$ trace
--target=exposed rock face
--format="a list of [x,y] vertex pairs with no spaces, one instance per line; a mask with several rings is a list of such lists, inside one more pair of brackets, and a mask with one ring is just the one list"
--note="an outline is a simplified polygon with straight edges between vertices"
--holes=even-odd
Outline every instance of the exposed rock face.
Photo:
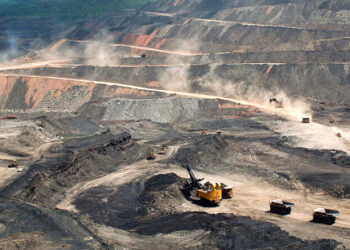
[[126,99],[118,99],[110,99],[106,105],[106,112],[104,118],[106,120],[150,120],[154,122],[165,123],[172,123],[181,120],[189,120],[199,116],[200,114],[199,99],[171,98],[159,99],[155,100],[149,99],[138,99],[134,100]]
[[8,110],[30,112],[74,112],[88,102],[119,96],[131,97],[136,96],[153,96],[158,94],[156,93],[136,90],[113,86],[99,85],[95,83],[87,81],[78,81],[67,79],[60,79],[18,76],[0,76],[0,108],[3,110]]

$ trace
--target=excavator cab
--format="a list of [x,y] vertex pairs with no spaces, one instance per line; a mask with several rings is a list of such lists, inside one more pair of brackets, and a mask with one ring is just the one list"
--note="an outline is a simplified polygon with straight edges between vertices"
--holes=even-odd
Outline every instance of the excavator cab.
[[207,183],[209,184],[205,185],[205,190],[204,188],[200,189],[197,190],[196,195],[198,197],[203,201],[208,202],[211,204],[215,205],[219,205],[222,199],[222,193],[221,184],[217,183],[215,183],[215,185],[212,183]]

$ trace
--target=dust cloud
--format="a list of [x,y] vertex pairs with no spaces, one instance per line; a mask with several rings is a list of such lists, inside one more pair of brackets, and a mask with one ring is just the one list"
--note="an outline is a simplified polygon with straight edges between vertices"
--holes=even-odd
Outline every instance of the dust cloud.
[[334,126],[329,126],[321,124],[315,122],[308,124],[304,124],[299,122],[291,121],[279,121],[275,122],[266,124],[273,130],[281,134],[290,138],[289,143],[291,146],[303,148],[314,149],[339,150],[345,152],[350,156],[350,130],[343,128],[341,129]]
[[[305,117],[312,117],[311,105],[304,98],[294,98],[290,97],[281,89],[274,89],[268,90],[262,86],[256,78],[259,72],[252,72],[252,78],[247,81],[241,81],[225,80],[219,77],[216,69],[221,64],[210,64],[208,73],[199,79],[191,79],[190,70],[191,62],[184,63],[181,57],[167,56],[165,63],[168,65],[175,65],[167,68],[159,74],[159,78],[162,88],[169,90],[196,93],[203,93],[220,97],[236,99],[238,101],[243,101],[247,104],[261,108],[265,111],[282,115],[294,120],[300,121]],[[183,41],[180,45],[178,49],[188,52],[196,52],[200,51],[200,40],[195,36],[189,40]],[[283,108],[278,108],[268,100],[275,98],[283,103]]]
[[120,55],[117,53],[115,51],[109,44],[114,42],[113,41],[114,37],[109,33],[105,30],[102,30],[94,36],[93,41],[95,42],[88,43],[84,50],[83,54],[87,64],[99,66],[108,66],[115,65],[119,64],[119,59]]
[[[159,77],[162,88],[169,90],[196,94],[201,93],[224,98],[224,99],[256,107],[268,113],[274,114],[288,118],[288,121],[280,121],[274,124],[266,124],[273,130],[283,135],[296,138],[293,143],[295,147],[303,147],[313,149],[323,149],[340,150],[350,155],[350,131],[346,131],[333,126],[329,126],[313,122],[306,124],[301,123],[302,119],[306,117],[312,119],[312,115],[311,104],[301,97],[295,98],[287,95],[283,90],[276,88],[267,89],[255,78],[260,72],[252,72],[252,78],[247,81],[241,81],[225,80],[218,76],[218,72],[217,67],[221,64],[210,64],[208,73],[200,79],[191,80],[190,63],[185,64],[179,57],[169,56],[166,60],[166,64],[177,66],[167,67],[164,71],[160,73]],[[199,42],[197,38],[182,42],[180,49],[188,52],[195,52],[199,51]],[[277,107],[275,102],[270,102],[271,97],[283,103],[283,107]]]
[[88,41],[84,41],[78,46],[72,46],[68,40],[62,39],[55,43],[50,45],[45,49],[40,51],[40,59],[48,60],[69,59],[84,59],[84,64],[96,66],[114,66],[120,64],[120,58],[130,56],[130,55],[116,50],[112,45],[114,41],[114,37],[111,33],[104,29],[103,29],[97,33]]
[[[169,90],[175,91],[190,92],[191,90],[191,85],[189,79],[189,74],[191,62],[186,62],[186,65],[183,61],[183,59],[175,56],[168,56],[165,61],[165,65],[176,65],[171,67],[167,67],[164,72],[163,70],[159,75],[159,79],[163,88]],[[184,51],[199,51],[199,40],[196,36],[191,39],[182,41],[179,47],[179,50]]]
[[7,49],[3,52],[0,55],[0,62],[6,62],[16,57],[18,53],[17,44],[17,38],[13,33],[13,32],[8,30],[7,29],[6,34],[8,45],[8,49]]

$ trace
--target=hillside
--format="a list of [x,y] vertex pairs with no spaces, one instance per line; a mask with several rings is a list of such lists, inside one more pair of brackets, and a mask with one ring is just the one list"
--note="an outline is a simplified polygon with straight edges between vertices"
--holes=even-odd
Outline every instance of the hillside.
[[[350,249],[350,8],[348,0],[169,0],[146,3],[139,1],[74,1],[60,0],[49,6],[45,1],[21,1],[7,8],[14,10],[0,20],[0,249],[293,249],[328,250]],[[220,192],[206,197],[195,195],[201,193],[193,176],[212,183],[222,183],[234,188],[232,199],[220,199]],[[279,214],[269,206],[273,200],[278,204],[285,200],[294,204],[289,214]],[[323,215],[328,211],[328,220],[313,218],[313,211]],[[192,168],[193,175],[189,174],[188,166]],[[77,7],[79,2],[87,7]]]
[[138,8],[150,2],[154,2],[156,0],[55,0],[51,1],[43,0],[16,0],[12,1],[2,0],[0,3],[0,16],[5,17],[27,17],[31,16],[42,17],[56,17],[61,19],[84,18],[95,16],[99,16],[111,11],[115,11],[130,8]]

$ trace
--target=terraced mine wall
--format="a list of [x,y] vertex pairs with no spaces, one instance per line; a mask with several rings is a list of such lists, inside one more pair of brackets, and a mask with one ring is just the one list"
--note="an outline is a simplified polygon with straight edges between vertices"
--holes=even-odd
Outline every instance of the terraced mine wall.
[[60,78],[57,79],[44,77],[12,76],[1,76],[0,81],[0,104],[3,112],[20,113],[34,113],[38,112],[51,113],[74,113],[78,112],[80,116],[89,119],[97,119],[100,121],[129,121],[146,120],[158,123],[174,123],[207,117],[207,118],[223,115],[229,115],[233,118],[240,118],[248,116],[255,113],[255,109],[247,106],[228,103],[222,100],[210,99],[189,98],[161,93],[150,90],[148,91],[94,83],[89,81],[67,80]]
[[[204,64],[212,62],[219,64],[248,63],[297,63],[301,64],[310,63],[338,63],[347,62],[350,55],[350,38],[344,38],[344,39],[325,41],[321,41],[313,44],[314,50],[267,51],[241,51],[222,53],[209,53],[202,55],[181,55],[169,52],[164,49],[164,52],[141,49],[135,49],[124,46],[109,47],[110,51],[121,56],[113,63],[128,66],[138,65],[142,66],[153,65],[166,65],[179,63],[186,64]],[[79,64],[86,63],[86,59],[82,56],[87,47],[86,44],[78,42],[66,42],[67,47],[74,48],[76,57],[75,62]],[[65,53],[65,45],[58,49],[58,53]],[[145,54],[146,57],[142,58],[140,54]]]
[[350,3],[346,1],[328,1],[324,0],[316,1],[295,0],[281,1],[272,0],[258,1],[222,1],[218,4],[207,0],[193,2],[189,5],[187,2],[183,1],[167,1],[150,4],[143,8],[150,11],[156,9],[162,12],[172,12],[181,13],[186,16],[186,14],[200,18],[210,18],[224,20],[259,23],[288,24],[312,25],[314,27],[318,25],[322,28],[322,24],[334,24],[337,26],[341,23],[348,24],[350,19],[343,18],[348,15],[347,9],[350,9]]
[[[196,51],[205,51],[216,52],[233,51],[237,46],[252,47],[256,50],[275,50],[277,46],[296,50],[304,47],[307,41],[326,39],[349,36],[349,31],[345,30],[340,31],[334,30],[322,30],[302,29],[295,27],[252,25],[248,25],[232,23],[216,23],[212,24],[206,21],[186,19],[180,24],[173,23],[173,18],[170,16],[168,22],[164,22],[164,17],[154,17],[140,13],[139,18],[143,21],[142,25],[133,17],[132,21],[125,17],[125,21],[130,25],[118,27],[118,31],[114,31],[113,27],[106,21],[99,25],[110,32],[114,36],[112,42],[116,44],[124,44],[147,47],[157,48],[166,48],[170,50],[190,48]],[[87,25],[85,24],[77,27],[75,31],[67,35],[67,39],[78,40],[93,40],[98,31],[95,25]],[[193,44],[184,46],[182,42],[188,40],[194,40]],[[151,23],[145,26],[145,20]],[[163,26],[166,25],[166,30]]]
[[[33,75],[81,78],[124,83],[134,85],[152,87],[151,83],[157,83],[155,87],[162,88],[162,76],[168,72],[168,79],[174,78],[174,88],[181,88],[182,85],[188,85],[191,91],[211,94],[215,94],[210,86],[217,84],[222,87],[226,84],[232,84],[232,92],[227,95],[244,97],[246,91],[252,87],[253,91],[262,89],[269,90],[273,92],[283,91],[293,97],[302,97],[314,99],[320,101],[328,101],[340,103],[350,103],[350,90],[349,85],[350,79],[349,64],[345,63],[333,64],[323,64],[307,63],[305,64],[266,64],[216,65],[167,66],[121,67],[108,67],[80,66],[73,68],[42,68],[18,70],[14,73]],[[171,72],[184,72],[186,79],[176,80],[176,74],[171,75]]]
[[[350,103],[348,86],[349,76],[350,31],[341,27],[347,24],[347,11],[349,7],[346,1],[276,1],[268,0],[257,3],[256,1],[223,1],[216,5],[207,0],[190,2],[178,0],[155,3],[148,5],[142,9],[120,12],[116,15],[99,17],[77,23],[65,32],[58,32],[61,40],[49,46],[45,52],[81,59],[85,57],[85,51],[91,45],[91,41],[99,41],[103,45],[112,48],[112,52],[121,57],[103,66],[82,66],[84,60],[77,64],[31,69],[18,70],[9,72],[22,74],[86,79],[116,82],[158,88],[172,88],[180,90],[184,84],[188,91],[213,94],[212,85],[223,86],[227,83],[233,90],[228,91],[227,95],[245,98],[248,90],[262,89],[273,92],[283,91],[295,98],[300,96],[323,102],[324,100],[340,103]],[[164,78],[170,78],[172,86],[164,86]],[[35,32],[38,28],[38,23],[33,21],[30,24]],[[19,21],[11,20],[15,27],[19,27]],[[181,73],[181,79],[177,79],[173,72]],[[23,32],[22,38],[28,39],[29,33]],[[328,25],[320,28],[317,23]],[[140,58],[144,53],[147,58]],[[70,49],[75,52],[69,55]],[[92,62],[95,55],[92,52]]]

